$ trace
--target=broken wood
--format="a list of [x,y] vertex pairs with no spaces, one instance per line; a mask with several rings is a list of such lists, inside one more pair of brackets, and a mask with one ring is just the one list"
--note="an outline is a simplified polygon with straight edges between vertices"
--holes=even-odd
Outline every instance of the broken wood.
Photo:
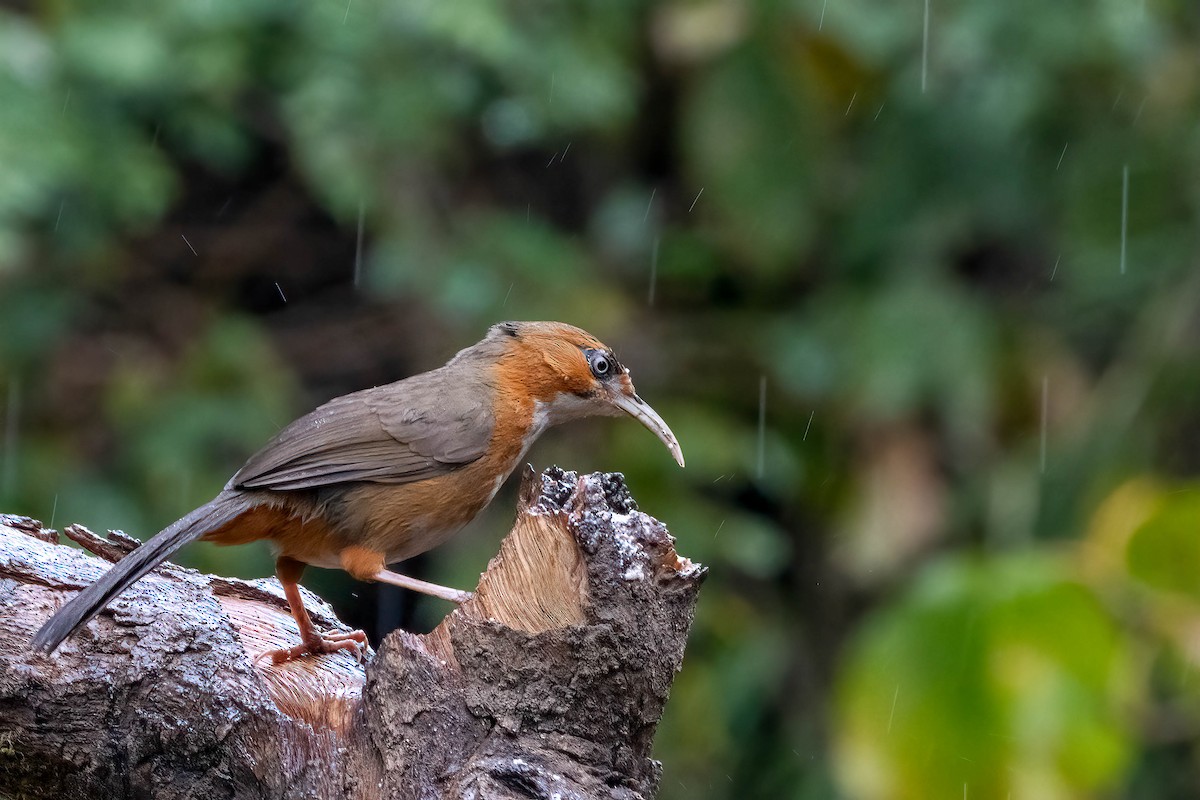
[[[396,631],[362,665],[346,652],[277,665],[254,661],[260,651],[292,644],[298,635],[277,581],[221,579],[167,563],[138,583],[50,656],[28,652],[27,641],[50,613],[106,569],[104,561],[58,543],[58,535],[25,518],[0,518],[0,798],[136,797],[174,798],[638,798],[655,796],[661,768],[650,756],[653,737],[683,652],[704,568],[678,556],[663,524],[638,511],[619,474],[578,475],[553,468],[538,476],[528,469],[522,484],[516,522],[470,598],[425,636]],[[132,540],[117,534],[105,539],[74,525],[67,536],[110,561],[131,550]],[[305,602],[318,627],[344,629],[328,606],[306,591]]]

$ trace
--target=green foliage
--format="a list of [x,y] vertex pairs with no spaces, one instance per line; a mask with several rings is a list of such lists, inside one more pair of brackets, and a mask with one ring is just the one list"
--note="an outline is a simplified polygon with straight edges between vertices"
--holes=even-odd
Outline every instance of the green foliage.
[[846,786],[862,798],[913,798],[933,795],[1002,798],[1009,796],[1084,797],[1111,782],[1128,763],[1132,744],[1125,726],[1123,703],[1130,693],[1127,648],[1116,625],[1088,588],[1066,577],[1058,560],[1024,556],[983,563],[958,560],[934,565],[918,576],[914,590],[868,626],[850,655],[840,685],[838,766]]
[[[1171,478],[1198,470],[1195,327],[1200,305],[1194,253],[1200,93],[1194,17],[1186,3],[930,3],[927,41],[922,6],[863,0],[821,2],[315,2],[224,0],[156,5],[117,0],[79,7],[39,2],[0,14],[0,510],[147,534],[209,497],[279,425],[330,396],[437,365],[500,318],[559,318],[583,325],[618,347],[644,395],[678,432],[690,466],[681,473],[640,426],[610,419],[549,434],[530,455],[535,464],[624,471],[642,507],[670,524],[684,553],[711,565],[691,646],[658,740],[664,798],[731,797],[989,797],[1192,797],[1200,736],[1200,699],[1188,678],[1200,658],[1195,487]],[[472,583],[511,518],[512,496],[502,495],[472,532],[430,555],[433,578]],[[261,576],[271,567],[264,552],[199,550],[189,555],[206,568]],[[370,590],[329,575],[340,609],[371,619]],[[421,604],[417,624],[433,624],[444,608]]]
[[1190,598],[1200,600],[1200,581],[1196,580],[1194,565],[1200,562],[1200,536],[1196,535],[1197,520],[1200,520],[1200,498],[1190,491],[1183,495],[1165,498],[1151,516],[1135,530],[1129,542],[1127,553],[1129,571],[1135,577],[1151,586],[1168,591],[1186,593]]

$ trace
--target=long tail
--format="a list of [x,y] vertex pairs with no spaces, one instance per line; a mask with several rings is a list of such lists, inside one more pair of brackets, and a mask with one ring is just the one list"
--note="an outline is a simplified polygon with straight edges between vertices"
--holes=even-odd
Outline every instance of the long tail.
[[102,577],[75,596],[45,623],[31,640],[31,648],[51,653],[68,636],[91,619],[118,595],[169,557],[184,545],[229,522],[250,508],[253,504],[249,498],[233,492],[222,492],[213,500],[189,513],[160,532],[116,563]]

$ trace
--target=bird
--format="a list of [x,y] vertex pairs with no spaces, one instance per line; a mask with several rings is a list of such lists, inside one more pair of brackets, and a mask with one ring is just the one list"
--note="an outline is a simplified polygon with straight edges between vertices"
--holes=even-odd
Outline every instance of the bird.
[[104,575],[66,602],[31,638],[31,650],[50,653],[130,586],[188,543],[199,539],[229,546],[267,539],[275,554],[275,571],[299,631],[300,644],[259,654],[275,663],[346,650],[361,660],[367,637],[363,632],[319,633],[304,608],[298,584],[306,567],[340,568],[358,580],[390,583],[459,603],[471,594],[417,580],[386,568],[443,544],[485,508],[537,439],[548,427],[586,417],[629,415],[660,438],[681,468],[685,462],[677,438],[657,412],[637,395],[628,370],[608,347],[583,329],[561,322],[507,322],[492,325],[482,340],[460,351],[442,367],[391,383],[337,397],[287,425],[244,464],[212,500],[180,518],[114,564]]

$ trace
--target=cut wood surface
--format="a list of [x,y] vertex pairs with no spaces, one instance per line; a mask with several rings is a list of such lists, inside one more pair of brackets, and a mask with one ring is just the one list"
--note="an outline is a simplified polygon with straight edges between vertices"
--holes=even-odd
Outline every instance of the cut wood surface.
[[[395,631],[360,664],[346,652],[274,665],[255,658],[262,651],[296,643],[297,631],[275,579],[245,581],[202,574],[167,563],[137,583],[51,655],[31,653],[27,641],[52,612],[138,543],[117,531],[103,538],[75,525],[63,533],[96,556],[59,543],[59,535],[24,517],[0,518],[0,798],[572,798],[634,798],[655,796],[660,772],[650,755],[655,730],[683,653],[704,568],[678,556],[663,524],[638,511],[619,474],[581,475],[556,469],[524,475],[515,525],[469,599],[425,636]],[[346,630],[326,603],[305,591],[305,602],[318,627]]]

